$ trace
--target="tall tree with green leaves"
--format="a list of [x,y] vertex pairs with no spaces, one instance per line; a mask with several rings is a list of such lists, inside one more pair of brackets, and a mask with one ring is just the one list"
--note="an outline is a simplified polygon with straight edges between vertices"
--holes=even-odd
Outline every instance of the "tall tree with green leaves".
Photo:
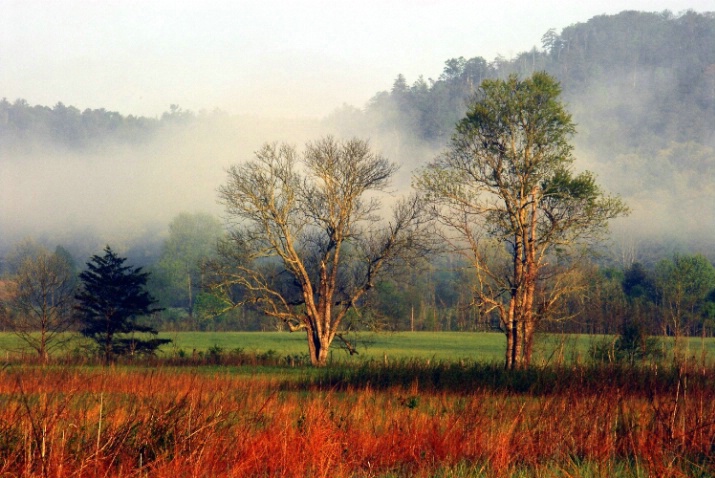
[[[156,301],[146,289],[148,274],[139,267],[124,266],[127,259],[119,256],[107,245],[102,256],[94,255],[87,264],[87,269],[80,274],[81,290],[76,296],[78,303],[76,308],[81,326],[80,332],[95,342],[107,363],[112,362],[117,355],[132,355],[140,353],[154,353],[157,348],[172,340],[156,338],[157,332],[153,327],[140,322],[141,317],[150,315],[161,310],[153,306]],[[152,338],[143,338],[147,334]]]
[[432,203],[435,217],[441,224],[445,239],[470,259],[477,275],[476,302],[484,313],[497,313],[507,338],[506,367],[510,369],[528,367],[532,357],[533,339],[537,324],[567,292],[579,286],[569,279],[570,275],[556,273],[564,268],[566,252],[577,250],[576,245],[596,239],[605,232],[608,220],[625,213],[627,209],[620,199],[604,195],[591,172],[572,173],[572,147],[568,140],[576,132],[571,117],[559,100],[561,90],[558,82],[545,73],[538,73],[522,81],[514,75],[505,80],[485,80],[465,117],[459,122],[448,149],[425,168],[416,179],[416,185]]

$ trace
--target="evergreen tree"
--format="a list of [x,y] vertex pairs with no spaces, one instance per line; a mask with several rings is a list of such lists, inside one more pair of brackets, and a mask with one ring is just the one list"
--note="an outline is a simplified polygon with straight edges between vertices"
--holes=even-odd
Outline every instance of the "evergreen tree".
[[106,362],[110,362],[118,355],[132,355],[136,353],[154,353],[158,347],[171,341],[167,339],[150,338],[146,339],[135,337],[136,332],[156,336],[158,332],[152,327],[138,322],[139,318],[162,310],[154,307],[155,299],[145,289],[149,274],[138,268],[123,265],[127,258],[118,257],[107,245],[102,256],[94,255],[87,264],[87,269],[79,275],[83,287],[76,297],[79,303],[77,309],[82,326],[79,332],[95,341]]

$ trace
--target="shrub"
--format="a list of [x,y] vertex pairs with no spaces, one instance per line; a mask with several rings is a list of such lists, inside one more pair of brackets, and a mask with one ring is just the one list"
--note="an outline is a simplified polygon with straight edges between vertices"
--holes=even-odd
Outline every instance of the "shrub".
[[614,338],[606,338],[593,344],[589,350],[589,356],[594,360],[598,362],[619,363],[625,363],[634,364],[648,359],[653,360],[661,358],[663,354],[658,339],[649,336],[644,325],[640,322],[630,320],[626,320],[622,325],[620,334]]

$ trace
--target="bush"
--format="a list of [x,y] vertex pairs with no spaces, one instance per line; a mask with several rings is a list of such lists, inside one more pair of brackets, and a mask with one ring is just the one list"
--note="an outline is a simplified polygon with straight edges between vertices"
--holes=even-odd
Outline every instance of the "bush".
[[592,345],[589,350],[589,356],[594,360],[598,362],[619,363],[625,363],[634,364],[648,359],[652,360],[661,358],[663,354],[658,339],[648,335],[645,327],[642,323],[630,320],[626,320],[622,325],[620,335],[615,338],[607,338]]

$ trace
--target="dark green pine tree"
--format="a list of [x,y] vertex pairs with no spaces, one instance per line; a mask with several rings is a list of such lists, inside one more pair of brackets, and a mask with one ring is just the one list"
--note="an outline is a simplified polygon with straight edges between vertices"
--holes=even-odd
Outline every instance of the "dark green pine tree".
[[138,268],[123,265],[127,258],[118,257],[107,245],[102,256],[94,255],[87,264],[87,269],[79,275],[82,285],[81,291],[75,296],[79,303],[76,307],[81,325],[80,333],[95,342],[106,362],[111,362],[119,355],[150,354],[155,352],[157,348],[172,340],[155,338],[158,332],[153,327],[137,322],[140,317],[149,315],[162,309],[153,307],[155,300],[145,288],[149,274]]

